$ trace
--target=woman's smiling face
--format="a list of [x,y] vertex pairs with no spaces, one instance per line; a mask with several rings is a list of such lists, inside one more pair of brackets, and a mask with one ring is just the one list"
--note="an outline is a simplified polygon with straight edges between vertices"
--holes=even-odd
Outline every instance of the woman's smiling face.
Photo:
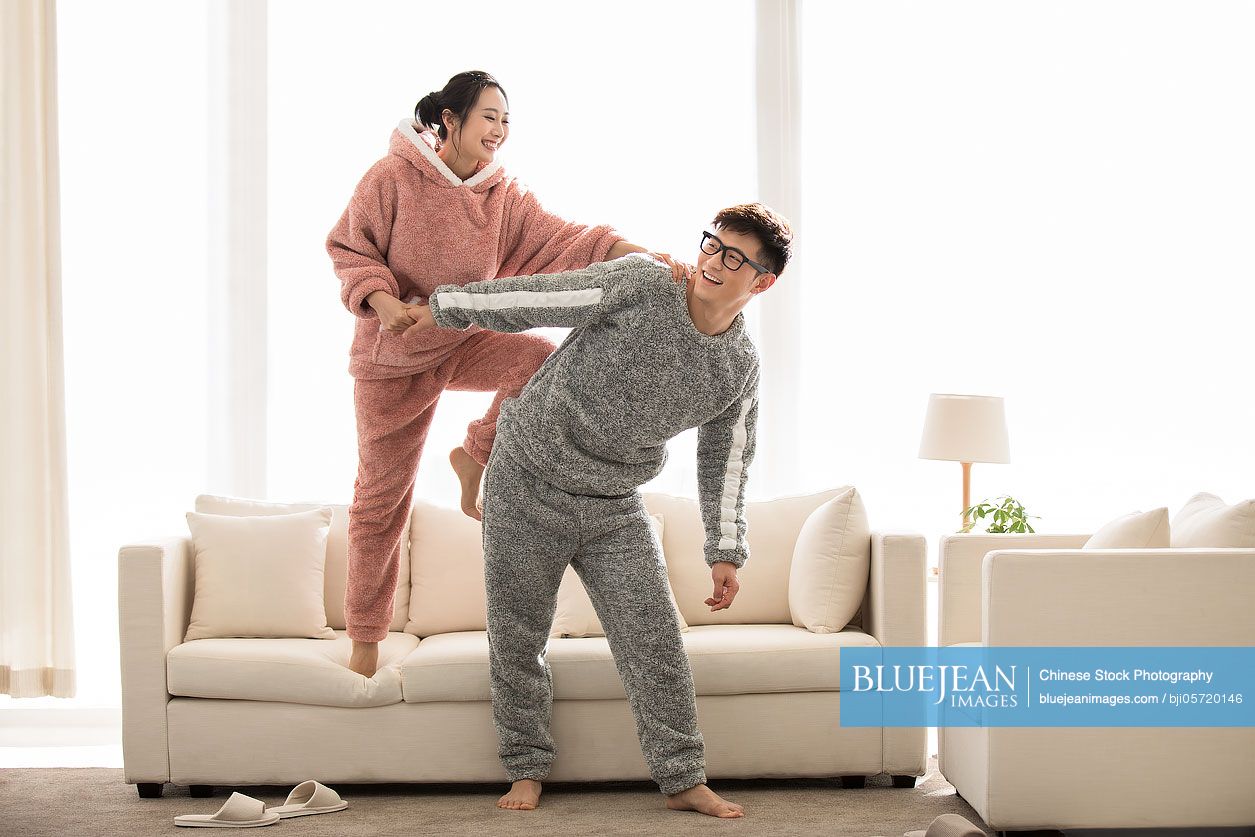
[[448,144],[459,158],[491,163],[497,151],[509,136],[507,103],[499,88],[489,86],[481,91],[476,102],[462,124],[457,124],[457,116],[447,109],[444,114],[445,123],[449,131]]

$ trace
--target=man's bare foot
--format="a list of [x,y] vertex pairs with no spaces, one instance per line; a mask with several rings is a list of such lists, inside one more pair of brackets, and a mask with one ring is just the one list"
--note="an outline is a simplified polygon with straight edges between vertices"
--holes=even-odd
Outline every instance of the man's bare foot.
[[514,810],[533,810],[538,807],[542,786],[540,781],[529,779],[521,779],[514,782],[509,792],[500,798],[497,803],[497,807]]
[[374,676],[378,668],[378,643],[361,642],[354,640],[353,647],[348,667],[355,672],[369,678]]
[[744,810],[740,805],[726,801],[716,794],[706,784],[700,784],[676,794],[667,796],[666,807],[673,810],[694,811],[720,818],[738,818],[744,816]]
[[452,450],[449,457],[451,464],[459,479],[462,491],[461,506],[464,513],[477,520],[482,520],[481,510],[477,503],[484,467],[475,460],[461,446]]

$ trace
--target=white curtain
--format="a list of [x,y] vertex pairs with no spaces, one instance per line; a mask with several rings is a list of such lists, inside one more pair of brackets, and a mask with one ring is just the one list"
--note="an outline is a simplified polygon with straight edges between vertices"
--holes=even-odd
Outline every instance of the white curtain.
[[6,0],[0,4],[0,54],[3,65],[3,154],[0,158],[4,241],[0,248],[4,296],[0,311],[0,339],[4,354],[0,370],[0,645],[0,693],[20,698],[44,696],[73,697],[75,686],[68,530],[63,357],[62,346],[56,93],[55,0]]
[[[755,302],[747,316],[754,324],[754,334],[761,360],[760,404],[756,458],[751,470],[749,494],[760,499],[798,493],[798,475],[809,466],[802,458],[802,438],[798,433],[801,384],[798,373],[802,359],[802,332],[798,327],[798,313],[801,309],[806,272],[796,251],[781,279]],[[755,107],[759,199],[789,219],[797,243],[803,241],[801,215],[802,174],[800,152],[801,121],[798,37],[800,29],[799,0],[756,0],[756,94]]]

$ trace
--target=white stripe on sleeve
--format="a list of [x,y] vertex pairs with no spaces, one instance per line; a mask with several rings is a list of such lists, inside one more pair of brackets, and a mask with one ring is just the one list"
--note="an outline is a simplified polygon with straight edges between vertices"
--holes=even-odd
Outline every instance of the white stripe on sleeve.
[[551,308],[592,306],[600,303],[603,293],[602,287],[575,290],[545,291],[511,291],[495,293],[443,292],[437,295],[437,303],[440,308],[458,308],[482,311],[515,308]]
[[750,398],[743,401],[740,413],[732,429],[732,439],[726,467],[720,506],[720,531],[721,537],[717,550],[735,550],[738,544],[737,503],[740,491],[744,466],[743,458],[748,436],[746,425],[747,415],[754,401]]

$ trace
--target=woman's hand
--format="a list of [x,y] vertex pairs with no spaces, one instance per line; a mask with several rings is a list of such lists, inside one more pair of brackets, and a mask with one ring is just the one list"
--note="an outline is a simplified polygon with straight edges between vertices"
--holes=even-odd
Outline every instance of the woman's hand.
[[408,306],[395,297],[383,291],[376,291],[369,296],[367,300],[369,305],[374,309],[380,322],[380,331],[385,330],[395,333],[402,333],[415,322],[409,310],[416,306]]
[[677,283],[681,283],[696,272],[696,268],[676,261],[668,254],[654,252],[621,239],[613,245],[606,260],[610,261],[632,253],[643,253],[665,264],[672,270],[673,280]]
[[414,323],[404,330],[403,336],[410,337],[436,327],[434,318],[428,305],[413,305],[405,307],[407,312]]
[[649,252],[648,255],[657,260],[662,262],[670,268],[673,276],[673,280],[677,283],[683,283],[687,279],[695,272],[695,268],[680,262],[675,261],[669,254],[661,253]]

